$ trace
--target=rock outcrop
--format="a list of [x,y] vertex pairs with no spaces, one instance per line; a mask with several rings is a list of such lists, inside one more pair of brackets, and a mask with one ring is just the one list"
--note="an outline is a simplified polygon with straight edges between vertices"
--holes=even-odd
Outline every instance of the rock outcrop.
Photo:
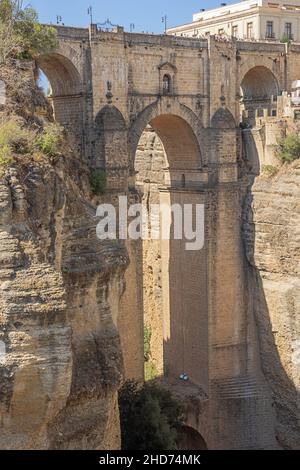
[[262,176],[255,179],[254,184],[249,186],[245,207],[244,236],[252,281],[252,298],[257,327],[262,368],[272,393],[274,406],[276,413],[276,436],[280,448],[289,449],[299,448],[300,440],[299,414],[300,358],[300,320],[299,315],[300,307],[300,163],[298,159],[291,165],[283,166],[275,177],[269,178]]
[[128,260],[123,247],[115,243],[100,243],[96,237],[95,207],[91,202],[88,184],[87,168],[74,157],[62,158],[55,165],[30,163],[17,165],[3,175],[0,182],[0,340],[1,344],[0,373],[0,449],[116,449],[120,447],[119,415],[117,403],[117,392],[122,379],[122,358],[118,330],[118,302],[124,290],[123,276]]

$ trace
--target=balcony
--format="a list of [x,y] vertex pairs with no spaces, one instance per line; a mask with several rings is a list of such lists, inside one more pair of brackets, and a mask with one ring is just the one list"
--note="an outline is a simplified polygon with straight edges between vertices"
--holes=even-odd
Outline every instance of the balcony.
[[265,35],[265,39],[275,39],[275,33],[273,32],[267,31]]

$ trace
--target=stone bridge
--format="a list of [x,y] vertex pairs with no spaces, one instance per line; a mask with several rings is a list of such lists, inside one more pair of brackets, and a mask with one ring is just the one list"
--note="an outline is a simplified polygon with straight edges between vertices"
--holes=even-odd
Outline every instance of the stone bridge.
[[105,169],[108,182],[106,200],[118,194],[129,194],[134,198],[183,204],[192,202],[205,204],[205,248],[198,252],[185,251],[182,241],[137,243],[127,242],[131,263],[127,272],[126,289],[119,307],[118,325],[123,350],[126,378],[141,378],[144,372],[143,327],[145,320],[153,329],[153,355],[158,372],[177,386],[179,374],[185,372],[190,378],[181,394],[191,406],[186,425],[200,432],[209,448],[277,448],[272,426],[273,416],[271,396],[261,371],[256,329],[252,309],[249,269],[244,251],[242,228],[244,188],[241,177],[242,143],[240,125],[242,112],[252,113],[260,108],[273,112],[274,98],[284,90],[289,90],[292,81],[300,77],[300,46],[270,43],[207,40],[125,33],[121,27],[114,32],[98,31],[94,24],[90,29],[58,27],[59,47],[56,52],[39,58],[38,64],[49,79],[55,118],[74,134],[83,157],[92,169]]

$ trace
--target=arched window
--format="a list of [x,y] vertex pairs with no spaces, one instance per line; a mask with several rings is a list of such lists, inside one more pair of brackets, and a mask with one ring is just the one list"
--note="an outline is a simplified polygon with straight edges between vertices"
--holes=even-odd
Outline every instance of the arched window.
[[171,75],[165,74],[163,78],[163,94],[166,95],[171,93],[172,91],[172,81],[170,76]]

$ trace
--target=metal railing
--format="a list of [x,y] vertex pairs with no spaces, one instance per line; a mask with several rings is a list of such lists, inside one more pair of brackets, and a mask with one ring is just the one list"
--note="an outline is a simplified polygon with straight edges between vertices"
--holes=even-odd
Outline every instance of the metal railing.
[[265,35],[265,38],[268,39],[275,39],[275,33],[273,32],[267,31]]

